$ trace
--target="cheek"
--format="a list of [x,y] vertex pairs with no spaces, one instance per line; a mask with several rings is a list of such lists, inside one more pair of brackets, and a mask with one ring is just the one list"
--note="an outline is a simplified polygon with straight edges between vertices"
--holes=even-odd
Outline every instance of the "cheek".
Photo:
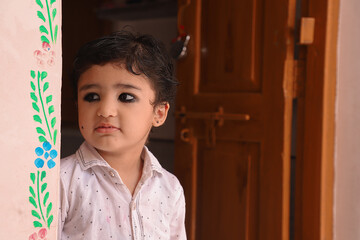
[[129,131],[133,132],[140,131],[144,131],[151,127],[153,123],[153,120],[154,116],[153,112],[146,109],[142,109],[135,112],[127,113],[126,115],[122,115],[121,119],[120,120],[120,124],[121,124]]
[[91,129],[91,124],[88,119],[90,119],[82,113],[81,115],[79,111],[78,124],[78,125],[80,132],[84,138],[90,133]]
[[86,127],[86,120],[85,122],[83,116],[79,114],[78,121],[78,125],[81,132],[83,132],[83,131]]

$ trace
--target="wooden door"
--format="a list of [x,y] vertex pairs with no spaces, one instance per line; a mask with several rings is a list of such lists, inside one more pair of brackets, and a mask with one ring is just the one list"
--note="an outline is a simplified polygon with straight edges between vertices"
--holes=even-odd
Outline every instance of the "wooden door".
[[178,62],[178,78],[180,82],[176,108],[175,172],[184,188],[187,205],[186,225],[189,239],[195,240],[244,239],[274,240],[287,239],[289,235],[290,149],[291,121],[292,104],[293,50],[294,45],[293,30],[295,11],[295,0],[179,0],[179,19],[185,30],[191,37],[188,47],[188,56]]

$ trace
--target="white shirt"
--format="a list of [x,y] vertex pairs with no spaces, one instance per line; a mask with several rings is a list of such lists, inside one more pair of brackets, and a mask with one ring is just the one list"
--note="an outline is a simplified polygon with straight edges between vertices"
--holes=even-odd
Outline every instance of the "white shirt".
[[123,239],[135,240],[140,239],[186,239],[184,222],[185,216],[185,203],[183,190],[177,178],[162,168],[158,161],[145,146],[142,155],[144,163],[142,176],[136,188],[133,197],[119,175],[100,155],[92,146],[84,142],[75,154],[61,160],[60,186],[59,239],[84,239],[88,240]]

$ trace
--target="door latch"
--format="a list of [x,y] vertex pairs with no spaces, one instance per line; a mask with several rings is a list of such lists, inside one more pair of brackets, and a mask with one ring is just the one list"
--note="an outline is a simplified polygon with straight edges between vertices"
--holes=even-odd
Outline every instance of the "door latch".
[[300,27],[300,35],[299,44],[302,45],[308,45],[312,44],[314,40],[315,24],[315,18],[307,17],[303,17],[301,18]]
[[[215,134],[216,127],[220,127],[224,125],[224,120],[239,121],[250,121],[250,114],[239,114],[225,113],[222,106],[219,107],[217,112],[194,112],[186,111],[186,109],[183,105],[180,110],[175,112],[175,117],[180,118],[180,120],[184,125],[188,119],[200,119],[206,121],[206,134],[205,132],[206,144],[209,146],[214,147],[216,143],[216,132]],[[184,142],[190,142],[189,135],[189,130],[186,128],[181,130],[180,137]]]

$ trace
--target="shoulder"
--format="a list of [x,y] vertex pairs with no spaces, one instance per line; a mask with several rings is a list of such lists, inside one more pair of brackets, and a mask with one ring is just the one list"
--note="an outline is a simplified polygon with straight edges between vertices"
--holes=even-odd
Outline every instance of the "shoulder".
[[183,189],[180,182],[176,176],[172,173],[163,168],[162,169],[161,174],[159,174],[159,178],[162,180],[163,184],[167,185],[172,191],[181,192],[183,191]]
[[65,185],[69,185],[73,177],[75,172],[77,172],[81,171],[81,168],[77,159],[76,154],[74,154],[60,160],[60,179],[61,183]]
[[59,174],[63,174],[62,173],[72,169],[78,164],[77,161],[76,154],[73,154],[69,156],[61,159],[60,162],[60,169],[61,173]]
[[77,177],[85,173],[83,165],[81,159],[83,152],[86,152],[86,145],[84,142],[75,153],[71,155],[60,160],[60,179],[62,183],[66,185],[70,184],[70,183],[74,177]]
[[185,204],[185,200],[183,188],[180,182],[177,177],[173,174],[164,169],[163,168],[163,172],[159,177],[162,183],[161,185],[162,185],[164,189],[168,199],[170,201],[170,205],[176,209],[180,202],[182,203],[180,204]]
[[171,173],[162,167],[156,157],[146,148],[145,147],[146,153],[145,161],[148,169],[149,168],[150,168],[152,173],[152,184],[156,185],[168,194],[174,196],[176,197],[174,198],[179,198],[183,193],[183,189],[177,177],[172,173]]
[[97,167],[104,167],[109,166],[101,157],[95,149],[86,142],[84,142],[74,154],[62,159],[61,160],[60,173],[60,177],[64,179],[69,179],[72,175],[77,174],[77,175],[93,173],[91,172]]

